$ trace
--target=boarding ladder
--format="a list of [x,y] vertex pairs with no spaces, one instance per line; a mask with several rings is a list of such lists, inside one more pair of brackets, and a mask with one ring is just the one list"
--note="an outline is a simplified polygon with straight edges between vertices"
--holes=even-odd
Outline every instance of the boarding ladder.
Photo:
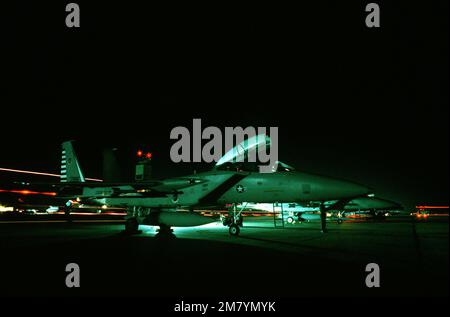
[[274,203],[273,204],[273,208],[274,226],[276,228],[284,228],[284,219],[283,204],[281,203],[276,202]]

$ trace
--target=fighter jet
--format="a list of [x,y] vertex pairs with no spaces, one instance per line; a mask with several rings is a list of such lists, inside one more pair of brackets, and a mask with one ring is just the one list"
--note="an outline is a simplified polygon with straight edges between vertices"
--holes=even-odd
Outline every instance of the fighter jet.
[[[125,230],[131,233],[138,231],[139,224],[151,225],[160,227],[159,232],[170,232],[172,226],[195,226],[210,222],[211,219],[194,213],[178,212],[181,208],[190,210],[197,208],[221,207],[232,204],[235,208],[238,203],[249,201],[263,203],[282,202],[307,202],[346,201],[369,194],[371,190],[366,186],[351,182],[323,176],[297,171],[292,167],[280,162],[275,165],[272,173],[259,173],[256,164],[248,164],[244,162],[236,162],[232,158],[219,161],[211,171],[180,177],[131,183],[110,183],[86,182],[75,152],[71,142],[64,142],[62,146],[61,167],[61,183],[57,185],[59,197],[76,197],[78,201],[84,203],[126,208],[127,212]],[[238,235],[240,231],[237,218],[229,222],[229,235]],[[237,145],[241,154],[243,148],[250,143]],[[70,199],[66,207],[70,209]],[[225,157],[230,157],[229,153],[225,153]]]

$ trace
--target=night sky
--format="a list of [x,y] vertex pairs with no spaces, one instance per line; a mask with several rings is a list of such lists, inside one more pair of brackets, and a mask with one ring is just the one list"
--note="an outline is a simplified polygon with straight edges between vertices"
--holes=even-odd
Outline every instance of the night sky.
[[[171,129],[182,124],[192,130],[192,118],[201,118],[203,126],[279,126],[279,159],[301,170],[353,180],[371,186],[378,196],[398,201],[408,208],[417,204],[448,204],[448,157],[449,84],[448,69],[448,1],[422,1],[414,4],[409,1],[381,2],[381,29],[368,29],[365,25],[365,6],[369,1],[354,2],[316,1],[295,6],[257,3],[253,5],[198,4],[161,6],[144,5],[140,2],[77,1],[81,9],[81,29],[65,28],[65,1],[46,3],[21,1],[14,6],[1,9],[7,16],[2,27],[2,57],[0,107],[1,136],[0,167],[19,168],[56,172],[59,168],[60,142],[70,139],[75,140],[82,167],[88,177],[101,177],[101,152],[104,147],[115,146],[120,149],[126,175],[130,176],[137,147],[153,151],[155,177],[182,175],[210,167],[193,164],[174,164],[169,161],[169,150],[174,141],[168,139]],[[10,180],[11,174],[0,173],[2,180]]]

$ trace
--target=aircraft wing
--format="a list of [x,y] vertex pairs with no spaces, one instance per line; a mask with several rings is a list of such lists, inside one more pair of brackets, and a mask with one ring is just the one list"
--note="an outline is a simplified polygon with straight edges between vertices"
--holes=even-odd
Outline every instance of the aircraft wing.
[[74,182],[46,184],[40,184],[43,185],[50,186],[51,189],[67,196],[76,195],[84,188],[110,188],[124,194],[125,190],[127,194],[139,193],[151,193],[151,195],[161,195],[179,193],[179,191],[188,187],[196,185],[208,181],[203,179],[188,177],[180,177],[158,181],[160,180],[139,182],[120,182],[116,183],[96,182]]

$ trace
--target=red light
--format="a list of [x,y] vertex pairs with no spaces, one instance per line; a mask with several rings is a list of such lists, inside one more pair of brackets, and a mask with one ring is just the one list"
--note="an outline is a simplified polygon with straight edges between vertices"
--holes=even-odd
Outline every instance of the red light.
[[417,209],[422,209],[420,210],[427,209],[449,209],[449,206],[431,206],[427,205],[429,206],[416,206]]
[[148,152],[146,155],[147,160],[148,159],[151,159],[152,157],[152,153]]
[[138,158],[139,157],[142,157],[143,153],[140,149],[137,153]]

